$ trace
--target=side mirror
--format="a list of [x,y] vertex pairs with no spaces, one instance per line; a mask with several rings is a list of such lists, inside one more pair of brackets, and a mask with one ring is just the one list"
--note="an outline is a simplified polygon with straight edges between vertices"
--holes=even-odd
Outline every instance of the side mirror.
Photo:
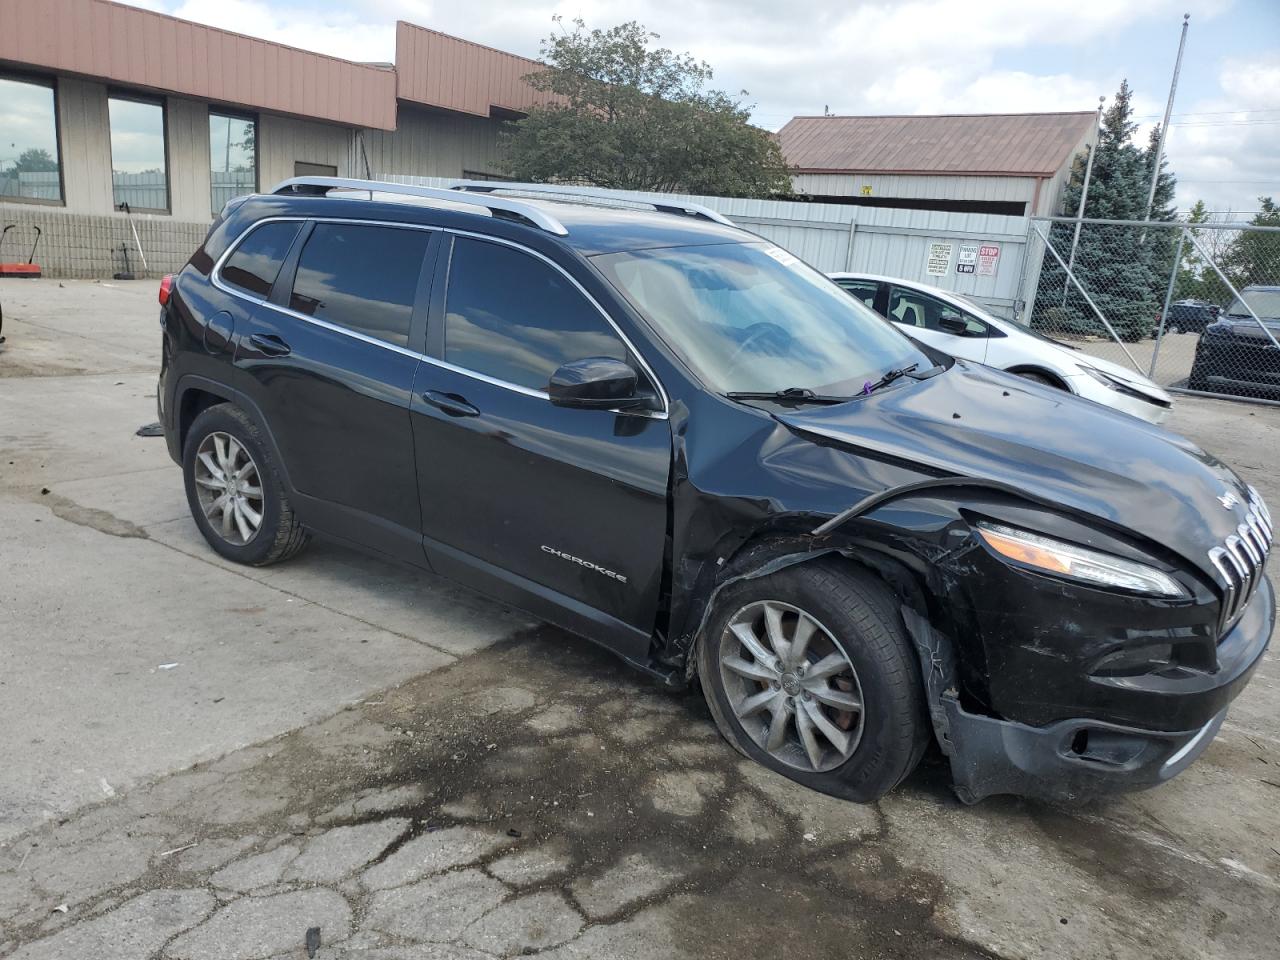
[[620,408],[642,406],[649,398],[637,395],[637,375],[635,370],[623,361],[604,357],[593,357],[563,364],[553,374],[547,387],[552,405],[574,408]]
[[948,333],[963,336],[968,332],[968,327],[964,319],[960,317],[948,315],[944,315],[939,318],[938,322],[940,329]]

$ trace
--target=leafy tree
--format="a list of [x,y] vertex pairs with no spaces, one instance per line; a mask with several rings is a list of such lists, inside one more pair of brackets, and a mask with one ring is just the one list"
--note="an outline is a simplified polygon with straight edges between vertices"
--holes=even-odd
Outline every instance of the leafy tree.
[[1199,299],[1224,305],[1230,294],[1223,282],[1199,248],[1203,248],[1209,259],[1220,266],[1225,262],[1225,256],[1231,245],[1229,233],[1221,230],[1197,229],[1196,225],[1208,223],[1210,218],[1209,212],[1203,201],[1198,199],[1189,210],[1186,220],[1189,235],[1194,238],[1195,244],[1189,238],[1184,246],[1175,287],[1175,299]]
[[[1257,231],[1240,231],[1223,257],[1223,269],[1237,289],[1250,285],[1280,285],[1280,233]],[[1280,207],[1272,197],[1259,197],[1261,209],[1249,222],[1255,226],[1280,227]],[[1226,297],[1221,302],[1226,304]]]
[[[1134,341],[1149,333],[1160,310],[1173,261],[1176,232],[1160,229],[1086,224],[1082,228],[1073,271],[1120,337]],[[1159,133],[1156,128],[1144,149],[1133,142],[1138,125],[1132,121],[1132,90],[1125,80],[1102,118],[1084,217],[1097,219],[1140,220],[1144,218]],[[1061,333],[1090,333],[1108,336],[1102,323],[1050,253],[1043,267],[1040,290],[1032,315],[1032,325]],[[1176,182],[1163,158],[1150,220],[1174,220]],[[1083,186],[1085,154],[1075,160],[1070,179],[1064,191],[1063,210],[1073,215],[1078,209]],[[1049,235],[1055,249],[1067,260],[1074,230],[1071,224],[1055,224]]]
[[722,91],[706,88],[713,75],[709,65],[688,55],[650,46],[657,36],[635,22],[588,31],[582,20],[573,20],[575,30],[545,39],[540,53],[549,66],[524,78],[535,89],[556,95],[556,103],[532,108],[527,116],[509,126],[504,137],[506,171],[519,180],[565,182],[621,189],[735,196],[766,197],[790,194],[790,179],[776,138],[749,123],[749,104]]
[[56,172],[59,164],[45,148],[29,148],[19,155],[12,167],[15,173],[32,172]]

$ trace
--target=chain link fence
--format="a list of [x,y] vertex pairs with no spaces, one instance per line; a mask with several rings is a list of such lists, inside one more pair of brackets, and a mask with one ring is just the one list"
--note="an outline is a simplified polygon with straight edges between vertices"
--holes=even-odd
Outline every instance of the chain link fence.
[[1030,239],[1043,247],[1044,257],[1029,316],[1031,328],[1091,355],[1128,365],[1168,389],[1280,402],[1280,228],[1233,224],[1200,224],[1033,218]]

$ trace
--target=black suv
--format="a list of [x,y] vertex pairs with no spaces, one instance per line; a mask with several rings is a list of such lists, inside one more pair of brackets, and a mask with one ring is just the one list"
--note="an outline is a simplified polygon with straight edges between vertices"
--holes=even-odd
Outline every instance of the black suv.
[[1232,394],[1275,400],[1280,397],[1280,286],[1253,285],[1243,288],[1222,316],[1204,330],[1198,342],[1188,385],[1189,389]]
[[955,360],[917,343],[792,255],[701,207],[620,208],[553,188],[474,185],[474,192],[303,177],[228,206],[185,268],[162,285],[161,417],[198,527],[218,554],[253,565],[286,559],[319,534],[441,573],[597,642],[674,688],[698,680],[722,734],[744,754],[812,788],[863,802],[878,798],[910,773],[931,740],[949,757],[957,792],[968,801],[999,792],[1071,797],[1151,785],[1174,776],[1205,749],[1262,656],[1274,624],[1273,591],[1262,570],[1273,535],[1267,507],[1232,470],[1180,437],[1016,376]]
[[[1218,305],[1202,300],[1189,299],[1173,302],[1170,306],[1163,327],[1166,333],[1203,333],[1206,327],[1216,321],[1221,311]],[[1159,316],[1157,316],[1156,332],[1160,330]]]

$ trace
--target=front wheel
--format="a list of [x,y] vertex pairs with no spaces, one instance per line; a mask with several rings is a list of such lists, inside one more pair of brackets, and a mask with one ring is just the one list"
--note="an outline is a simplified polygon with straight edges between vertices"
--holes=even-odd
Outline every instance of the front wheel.
[[698,647],[698,667],[704,694],[720,731],[738,751],[791,779],[828,794],[860,802],[874,802],[898,784],[915,768],[927,744],[928,730],[918,665],[892,595],[875,578],[858,570],[819,561],[796,566],[762,578],[741,581],[724,590]]
[[205,539],[221,555],[236,562],[258,566],[274,563],[296,554],[308,541],[308,533],[295,517],[269,451],[256,424],[236,406],[226,403],[207,408],[196,417],[184,443],[183,466],[187,497],[192,516]]
[[1033,371],[1019,371],[1015,374],[1024,379],[1052,388],[1059,388],[1059,384],[1050,378],[1040,373]]

